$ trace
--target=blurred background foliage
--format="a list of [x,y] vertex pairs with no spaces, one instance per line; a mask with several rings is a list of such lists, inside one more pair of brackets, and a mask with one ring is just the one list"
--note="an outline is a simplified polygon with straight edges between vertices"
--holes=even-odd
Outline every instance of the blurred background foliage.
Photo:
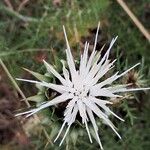
[[[135,70],[129,74],[120,82],[124,82],[128,83],[128,80],[131,80],[135,86],[149,86],[149,80],[142,82],[144,79],[148,79],[150,72],[149,66],[150,62],[149,55],[150,57],[149,43],[139,31],[115,0],[97,0],[93,1],[79,0],[16,0],[2,0],[0,3],[0,58],[3,60],[11,74],[15,77],[33,78],[21,68],[24,67],[34,71],[44,73],[45,71],[42,63],[42,59],[45,59],[52,64],[61,69],[59,60],[65,58],[65,44],[62,26],[64,25],[66,28],[69,40],[74,56],[78,59],[84,43],[87,39],[92,46],[97,25],[100,20],[101,24],[101,27],[98,39],[98,51],[106,42],[106,48],[112,38],[118,35],[118,39],[112,50],[111,57],[112,58],[118,57],[116,70],[124,70],[128,67],[140,61],[142,65],[138,68],[139,72]],[[12,123],[13,117],[7,117],[6,111],[4,117],[3,112],[4,110],[0,108],[1,113],[0,118],[0,149],[36,149],[40,150],[47,149],[62,150],[60,149],[73,150],[82,149],[95,150],[100,148],[97,143],[90,144],[85,133],[81,130],[75,128],[71,134],[67,137],[66,142],[62,147],[58,147],[58,143],[52,144],[54,137],[58,131],[59,127],[59,120],[52,120],[49,113],[54,111],[45,111],[38,116],[43,120],[41,123],[48,133],[49,139],[49,143],[40,126],[36,125],[32,126],[36,122],[32,120],[24,121],[17,125],[16,120]],[[114,107],[115,112],[120,115],[126,120],[125,123],[121,123],[113,119],[119,130],[119,132],[122,136],[122,140],[117,139],[110,129],[103,125],[100,128],[100,134],[102,141],[105,150],[150,150],[150,132],[149,107],[150,103],[148,93],[141,92],[134,95],[134,98],[129,100],[125,100],[118,106]],[[2,106],[2,100],[13,100],[15,103],[12,103],[13,107],[5,107],[12,113],[16,109],[25,107],[25,105],[19,102],[20,98],[15,92],[9,80],[2,69],[0,69],[0,93],[5,93],[0,95],[0,105]],[[150,29],[150,24],[148,20],[150,19],[150,4],[149,0],[126,0],[127,4],[144,25],[146,28]],[[26,96],[33,96],[37,91],[37,89],[24,83],[18,83]],[[9,124],[8,128],[16,127],[16,129],[9,132],[7,128],[2,127],[6,125],[3,122],[4,118]],[[42,117],[47,115],[46,120]],[[16,103],[16,99],[19,104],[19,107]],[[25,131],[21,128],[22,124]],[[9,92],[11,96],[7,97]],[[79,136],[77,133],[79,130]]]

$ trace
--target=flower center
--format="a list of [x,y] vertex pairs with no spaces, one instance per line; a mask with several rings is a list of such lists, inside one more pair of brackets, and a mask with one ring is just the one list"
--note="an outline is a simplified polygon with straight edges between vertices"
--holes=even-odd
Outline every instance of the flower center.
[[74,93],[74,95],[78,97],[80,99],[82,99],[88,96],[89,90],[88,90],[85,88],[84,88],[81,90],[76,89]]

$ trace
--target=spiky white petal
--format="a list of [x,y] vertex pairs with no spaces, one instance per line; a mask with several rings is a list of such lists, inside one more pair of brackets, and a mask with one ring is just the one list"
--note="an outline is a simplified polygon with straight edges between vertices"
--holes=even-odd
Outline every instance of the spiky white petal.
[[53,74],[56,78],[58,78],[63,85],[67,85],[66,80],[54,69],[52,65],[48,64],[45,60],[43,60],[44,64],[47,69],[48,72]]
[[[78,71],[75,66],[75,62],[73,58],[69,44],[64,26],[63,27],[67,48],[66,51],[68,70],[67,69],[64,62],[62,60],[62,65],[63,77],[54,69],[54,67],[49,64],[44,60],[44,64],[48,72],[52,74],[59,80],[61,84],[59,85],[51,83],[35,81],[34,80],[18,79],[19,80],[37,84],[54,90],[60,94],[60,95],[56,97],[50,101],[46,102],[38,107],[22,113],[17,114],[16,116],[22,115],[26,115],[28,117],[50,106],[56,105],[67,101],[68,103],[65,110],[64,115],[64,122],[58,133],[58,134],[54,141],[55,142],[60,136],[66,125],[67,127],[66,131],[60,143],[61,146],[70,129],[72,124],[76,121],[77,112],[81,116],[82,122],[85,126],[90,141],[92,144],[92,139],[88,125],[89,122],[91,122],[93,126],[97,142],[99,143],[101,149],[103,149],[99,136],[98,131],[98,127],[94,118],[94,114],[109,126],[110,126],[112,130],[116,133],[119,138],[121,138],[116,129],[116,128],[110,120],[108,114],[111,114],[123,122],[124,120],[112,111],[107,104],[113,104],[109,100],[109,98],[113,98],[122,97],[119,93],[125,92],[129,92],[143,90],[149,90],[150,88],[135,88],[129,89],[129,84],[125,85],[112,85],[112,83],[129,72],[129,71],[139,65],[139,63],[120,74],[117,72],[113,75],[105,80],[100,81],[105,74],[114,67],[115,60],[111,62],[109,59],[110,51],[115,42],[118,38],[113,38],[108,49],[103,57],[101,59],[101,53],[96,51],[96,47],[98,35],[100,25],[99,23],[96,35],[93,50],[89,57],[88,54],[89,43],[86,42],[83,53],[80,58],[80,63]],[[100,99],[100,97],[106,97],[106,100]]]
[[45,87],[52,89],[58,92],[59,93],[69,92],[73,92],[76,91],[72,88],[66,86],[60,85],[49,83],[43,82],[45,81],[41,82],[32,80],[22,79],[18,79],[17,77],[17,80],[22,81],[33,83],[38,84]]
[[99,144],[101,149],[103,150],[103,149],[99,136],[98,131],[98,127],[97,127],[95,119],[93,113],[91,109],[87,107],[87,112],[92,123],[96,136],[96,138]]

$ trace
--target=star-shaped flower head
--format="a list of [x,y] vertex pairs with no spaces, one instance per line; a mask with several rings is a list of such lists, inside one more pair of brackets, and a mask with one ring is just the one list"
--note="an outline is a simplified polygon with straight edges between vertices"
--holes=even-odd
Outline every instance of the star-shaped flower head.
[[[44,64],[48,72],[53,74],[60,82],[62,84],[58,84],[43,82],[36,81],[32,80],[20,79],[17,80],[25,81],[38,84],[45,87],[52,89],[59,93],[60,95],[36,108],[32,109],[29,111],[17,114],[17,116],[26,114],[28,117],[36,113],[45,108],[59,104],[67,101],[68,103],[65,110],[64,115],[64,121],[60,130],[55,140],[56,141],[59,137],[63,129],[67,124],[67,128],[64,135],[62,141],[61,139],[60,145],[62,144],[66,136],[69,131],[71,126],[75,122],[78,112],[82,120],[82,124],[84,124],[91,143],[92,143],[92,139],[88,125],[89,121],[92,124],[95,132],[95,136],[99,144],[101,149],[103,149],[99,136],[98,131],[98,127],[94,116],[96,116],[103,120],[117,135],[120,139],[121,138],[107,114],[111,114],[120,120],[125,121],[111,111],[108,104],[113,104],[108,100],[111,98],[123,97],[119,93],[134,91],[150,89],[148,88],[135,88],[129,89],[127,85],[112,85],[114,81],[125,75],[127,73],[134,68],[139,65],[139,63],[130,68],[124,72],[120,74],[117,72],[110,77],[102,81],[99,80],[114,67],[114,64],[116,60],[112,61],[109,60],[110,51],[117,38],[113,38],[111,42],[107,51],[103,57],[101,57],[101,53],[96,51],[97,38],[100,25],[98,27],[95,39],[93,50],[90,56],[88,54],[89,43],[86,42],[83,53],[80,58],[80,62],[79,69],[76,68],[74,59],[73,58],[67,37],[66,32],[64,26],[63,28],[67,47],[66,52],[68,68],[67,70],[63,61],[62,63],[63,67],[62,69],[63,73],[62,77],[54,68],[54,67],[49,64],[44,60]],[[106,97],[105,100],[99,97]]]

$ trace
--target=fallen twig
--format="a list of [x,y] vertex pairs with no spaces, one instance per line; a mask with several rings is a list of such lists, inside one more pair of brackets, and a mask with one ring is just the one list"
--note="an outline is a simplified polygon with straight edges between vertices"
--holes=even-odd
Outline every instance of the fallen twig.
[[0,9],[2,9],[7,12],[11,15],[12,15],[20,19],[25,22],[39,22],[40,20],[41,19],[37,19],[32,17],[24,16],[13,10],[7,7],[0,7]]
[[25,96],[21,90],[16,82],[13,78],[12,76],[5,65],[1,59],[0,58],[0,63],[2,67],[8,76],[14,86],[18,92],[24,100],[24,101],[29,108],[30,106],[30,105],[28,101],[27,101]]
[[14,50],[7,52],[1,52],[0,54],[0,58],[11,55],[17,55],[21,53],[29,53],[36,52],[41,51],[39,52],[52,51],[50,49],[46,48],[43,48],[39,49],[26,49],[20,50],[16,50],[12,49]]
[[22,10],[22,8],[31,0],[23,0],[19,6],[17,10],[18,12]]
[[[23,98],[25,103],[27,106],[28,107],[30,107],[31,106],[27,100],[26,97],[19,87],[15,80],[14,80],[12,76],[5,65],[1,59],[0,60],[0,64],[6,73],[13,84],[16,89],[22,97]],[[49,143],[53,144],[49,136],[48,135],[48,134],[45,128],[41,125],[43,131],[45,135],[45,136],[47,139]],[[41,122],[38,116],[36,114],[34,115],[34,119],[35,119],[39,122]]]
[[147,30],[143,25],[133,13],[126,4],[123,0],[117,0],[117,1],[119,4],[129,16],[135,24],[137,27],[141,32],[147,39],[150,43],[150,35],[148,31]]
[[11,9],[13,10],[13,7],[10,1],[8,0],[4,0],[5,4]]

